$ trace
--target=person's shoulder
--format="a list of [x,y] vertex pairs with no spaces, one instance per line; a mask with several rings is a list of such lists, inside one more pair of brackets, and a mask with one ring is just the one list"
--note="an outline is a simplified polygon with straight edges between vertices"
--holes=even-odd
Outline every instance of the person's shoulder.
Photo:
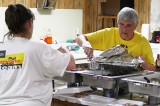
[[114,31],[118,31],[118,28],[116,27],[112,27],[110,28],[106,28],[103,30]]
[[134,32],[136,39],[137,39],[142,42],[145,43],[145,42],[148,43],[149,41],[144,37],[146,36],[144,36],[140,33],[136,31]]
[[136,31],[134,31],[134,35],[139,38],[144,39],[146,39],[142,34]]
[[47,45],[44,41],[38,41],[30,40],[30,45],[29,46],[34,49],[36,50],[37,49],[44,49],[48,46]]
[[42,46],[47,44],[43,41],[40,41],[30,40],[31,45],[39,46],[43,45]]

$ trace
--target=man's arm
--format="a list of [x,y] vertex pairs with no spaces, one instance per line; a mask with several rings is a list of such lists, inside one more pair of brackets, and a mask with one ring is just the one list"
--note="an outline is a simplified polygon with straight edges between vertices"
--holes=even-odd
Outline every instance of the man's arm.
[[156,67],[152,64],[148,62],[143,58],[145,57],[141,57],[144,62],[141,64],[141,67],[145,70],[155,71],[156,69]]
[[76,39],[77,44],[82,47],[83,45],[87,43],[87,41],[86,36],[81,34],[82,35],[78,35]]
[[83,47],[84,51],[88,58],[92,58],[93,56],[93,49],[87,39],[86,35],[79,35],[78,37],[77,35],[76,41],[79,46]]

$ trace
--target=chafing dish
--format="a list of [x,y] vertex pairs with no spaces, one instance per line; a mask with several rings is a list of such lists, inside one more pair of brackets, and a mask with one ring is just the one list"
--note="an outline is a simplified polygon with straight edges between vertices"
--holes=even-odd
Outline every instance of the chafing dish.
[[66,71],[62,77],[54,77],[54,80],[59,80],[70,83],[78,83],[80,81],[81,77],[79,74],[76,74],[76,71]]
[[[122,78],[128,77],[132,76],[139,75],[143,74],[143,72],[136,72],[131,74],[121,75],[113,76],[109,76],[110,72],[105,70],[85,70],[85,71],[78,74],[82,75],[83,79],[83,84],[91,86],[99,87],[109,89],[114,89],[117,85],[117,84],[120,80]],[[125,81],[120,81],[123,82]]]
[[80,73],[84,70],[89,69],[89,63],[80,63],[76,64],[76,69],[72,71],[65,71],[64,75],[61,77],[54,77],[54,79],[59,80],[70,83],[81,83],[82,82],[82,78],[80,74],[78,73]]
[[[126,83],[125,81],[121,81],[122,78],[139,75],[145,74],[141,71],[138,71],[137,67],[141,61],[139,61],[139,59],[133,57],[127,54],[127,51],[125,47],[124,49],[124,45],[118,45],[102,53],[99,57],[95,57],[93,58],[89,61],[86,62],[88,63],[78,63],[76,68],[75,71],[66,71],[64,75],[61,79],[62,80],[68,82],[74,83],[81,82],[79,83],[83,82],[84,85],[88,85],[94,87],[98,87],[106,89],[114,89],[115,95],[117,98],[117,94],[120,86],[126,85]],[[77,71],[79,67],[81,69],[82,69],[81,71]]]
[[112,89],[117,87],[115,86],[118,86],[119,80],[122,78],[137,75],[139,75],[144,72],[141,71],[141,73],[138,69],[138,66],[143,62],[142,59],[138,58],[134,58],[133,56],[129,55],[127,50],[127,46],[123,45],[118,45],[105,51],[98,56],[91,59],[90,64],[89,70],[82,73],[80,73],[83,77],[83,83],[87,85],[93,86],[100,87],[108,89]]
[[[137,71],[137,66],[140,64],[139,59],[133,57],[127,54],[127,50],[125,45],[118,45],[114,47],[101,53],[99,57],[95,57],[90,60],[92,61],[81,60],[81,62],[77,62],[75,71],[66,71],[63,77],[56,77],[55,79],[61,80],[66,82],[75,83],[80,82],[82,78],[81,79],[81,75],[84,77],[83,80],[84,83],[90,83],[89,79],[94,79],[95,82],[98,82],[104,79],[105,79],[104,81],[105,83],[107,78],[107,81],[108,85],[104,85],[101,87],[111,89],[115,85],[115,81],[112,80],[115,79],[119,79],[124,77],[129,76],[135,75],[136,70]],[[87,71],[79,71],[79,69],[82,70],[89,70]],[[87,63],[82,63],[82,61],[85,62]],[[100,84],[98,83],[97,84],[96,86]],[[139,73],[136,73],[136,74],[137,75]],[[111,87],[110,85],[109,87],[110,84],[111,82]],[[96,71],[91,71],[94,70]],[[87,79],[86,77],[87,75]],[[100,85],[102,85],[101,83]],[[114,77],[111,77],[112,76]]]
[[123,78],[122,80],[127,81],[129,85],[129,91],[133,93],[143,94],[156,97],[160,97],[160,82],[154,81],[152,80],[155,79],[160,79],[160,72],[150,72],[152,73],[140,76],[136,76],[127,78]]
[[[122,70],[121,67],[120,67],[115,70],[110,70],[104,69],[104,66],[101,67],[101,64],[99,64],[99,68],[95,70],[96,69],[92,70],[92,67],[90,67],[92,63],[86,65],[84,64],[82,65],[88,66],[88,69],[86,69],[82,71],[76,72],[77,73],[81,75],[82,76],[83,84],[86,85],[94,87],[98,87],[106,89],[114,89],[114,94],[117,99],[118,97],[119,87],[124,87],[128,86],[127,82],[120,79],[124,78],[128,77],[141,75],[151,73],[149,72],[140,71],[136,70],[132,70],[135,68],[129,68],[125,67],[126,70]],[[114,67],[113,65],[109,67]]]
[[[118,98],[117,92],[118,94],[119,87],[128,86],[126,82],[125,81],[121,81],[121,77],[122,78],[133,76],[145,74],[141,71],[137,71],[133,70],[131,71],[129,70],[122,74],[122,71],[119,67],[119,70],[104,70],[100,65],[99,69],[93,70],[92,71],[91,63],[81,63],[77,64],[77,69],[78,70],[78,68],[82,69],[81,71],[66,71],[63,77],[59,78],[61,80],[66,82],[77,83],[81,83],[81,84],[90,86],[94,87],[98,87],[106,89],[114,89],[116,98]],[[58,79],[57,77],[56,79]]]

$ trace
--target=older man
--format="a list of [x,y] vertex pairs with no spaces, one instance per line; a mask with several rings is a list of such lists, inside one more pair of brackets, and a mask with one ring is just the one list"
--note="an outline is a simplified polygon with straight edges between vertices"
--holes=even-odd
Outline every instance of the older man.
[[[88,57],[92,57],[93,55],[93,49],[102,50],[106,50],[110,48],[119,44],[122,44],[127,45],[128,49],[128,53],[135,57],[141,56],[144,61],[144,63],[140,66],[145,70],[150,70],[155,71],[155,64],[151,48],[149,43],[145,37],[139,33],[135,31],[136,28],[138,24],[138,14],[134,9],[127,7],[125,7],[119,11],[117,18],[118,28],[106,28],[95,32],[82,35],[79,35],[76,40],[77,40],[78,45],[83,46],[84,50],[84,51]],[[90,45],[92,46],[87,46]]]

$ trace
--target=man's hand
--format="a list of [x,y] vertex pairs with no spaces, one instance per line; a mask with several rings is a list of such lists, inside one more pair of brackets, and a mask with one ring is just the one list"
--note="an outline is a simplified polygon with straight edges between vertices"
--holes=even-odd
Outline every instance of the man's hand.
[[145,70],[155,71],[156,70],[155,66],[145,60],[143,56],[141,56],[142,60],[144,61],[141,65],[141,67]]
[[93,49],[89,42],[87,42],[85,35],[79,35],[76,39],[77,44],[82,47],[83,47],[84,51],[84,52],[87,56],[88,58],[92,58],[93,56]]
[[84,50],[85,55],[86,54],[88,58],[92,58],[93,56],[93,49],[90,44],[83,44],[82,46]]

